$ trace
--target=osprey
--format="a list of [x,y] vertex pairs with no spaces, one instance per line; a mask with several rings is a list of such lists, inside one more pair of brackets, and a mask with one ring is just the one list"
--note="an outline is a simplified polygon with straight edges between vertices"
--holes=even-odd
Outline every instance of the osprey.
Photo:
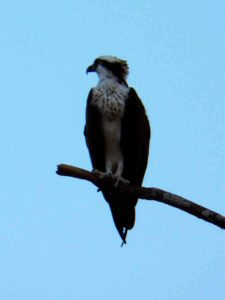
[[96,72],[99,78],[99,81],[96,87],[91,89],[88,96],[86,110],[86,124],[84,129],[84,133],[94,172],[98,173],[101,177],[111,177],[114,182],[114,191],[108,192],[103,188],[102,192],[104,197],[109,204],[115,225],[124,243],[126,243],[126,239],[127,231],[133,228],[135,220],[135,208],[138,198],[130,196],[119,196],[117,191],[117,186],[121,183],[141,186],[147,165],[149,148],[150,132],[150,128],[147,116],[143,105],[135,90],[127,84],[126,80],[128,73],[128,67],[127,62],[112,56],[101,56],[96,59],[92,65],[88,67],[86,72]]

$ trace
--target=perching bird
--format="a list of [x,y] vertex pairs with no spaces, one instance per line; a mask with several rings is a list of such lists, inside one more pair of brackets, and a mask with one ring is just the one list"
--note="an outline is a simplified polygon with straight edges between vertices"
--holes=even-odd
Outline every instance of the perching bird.
[[127,85],[128,66],[127,62],[112,56],[101,56],[94,60],[93,65],[89,66],[86,72],[96,72],[99,78],[99,81],[96,87],[91,89],[88,96],[86,110],[86,123],[84,133],[94,171],[101,176],[107,176],[113,178],[115,187],[112,193],[102,190],[103,195],[110,207],[115,225],[124,243],[126,243],[126,239],[127,231],[133,228],[135,221],[135,206],[138,200],[136,197],[128,196],[121,198],[117,193],[117,187],[119,183],[129,184],[141,187],[147,165],[148,159],[150,135],[150,128],[147,116],[143,105],[135,90]]

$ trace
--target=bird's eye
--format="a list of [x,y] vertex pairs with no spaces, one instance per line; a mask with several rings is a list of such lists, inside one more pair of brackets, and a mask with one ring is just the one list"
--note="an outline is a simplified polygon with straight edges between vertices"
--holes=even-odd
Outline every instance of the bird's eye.
[[100,64],[100,60],[98,59],[97,58],[94,62],[94,66],[96,67]]
[[110,64],[106,61],[101,61],[101,65],[106,68],[109,69],[110,68]]

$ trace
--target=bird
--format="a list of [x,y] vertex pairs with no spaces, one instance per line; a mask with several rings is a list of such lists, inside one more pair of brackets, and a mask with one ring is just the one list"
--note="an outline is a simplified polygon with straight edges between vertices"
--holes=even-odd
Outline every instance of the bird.
[[122,245],[126,243],[127,232],[133,228],[135,221],[135,209],[138,199],[136,196],[122,196],[118,192],[118,186],[122,184],[129,184],[141,187],[148,162],[150,137],[151,133],[149,122],[144,105],[133,87],[129,87],[127,83],[127,78],[129,69],[127,61],[108,55],[104,55],[96,58],[93,63],[87,68],[86,73],[96,72],[99,80],[96,86],[91,89],[88,95],[86,107],[86,121],[84,129],[84,134],[92,165],[93,171],[102,178],[112,178],[114,187],[112,191],[102,188],[102,193],[110,208],[115,226],[122,240]]

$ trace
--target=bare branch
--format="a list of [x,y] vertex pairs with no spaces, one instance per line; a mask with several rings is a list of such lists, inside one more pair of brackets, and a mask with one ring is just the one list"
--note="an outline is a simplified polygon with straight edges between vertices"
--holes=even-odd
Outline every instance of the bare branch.
[[[139,199],[152,200],[164,203],[177,208],[195,216],[219,227],[225,230],[225,217],[209,209],[199,205],[191,201],[179,196],[163,190],[156,188],[151,188],[139,187],[128,185],[124,185],[118,188],[118,192],[122,194],[129,194],[137,196]],[[63,164],[59,165],[56,174],[63,176],[67,176],[81,179],[86,180],[91,182],[100,189],[105,188],[105,181],[102,179],[96,174],[83,169],[68,165]],[[111,186],[107,186],[107,188],[113,188],[111,184]]]

